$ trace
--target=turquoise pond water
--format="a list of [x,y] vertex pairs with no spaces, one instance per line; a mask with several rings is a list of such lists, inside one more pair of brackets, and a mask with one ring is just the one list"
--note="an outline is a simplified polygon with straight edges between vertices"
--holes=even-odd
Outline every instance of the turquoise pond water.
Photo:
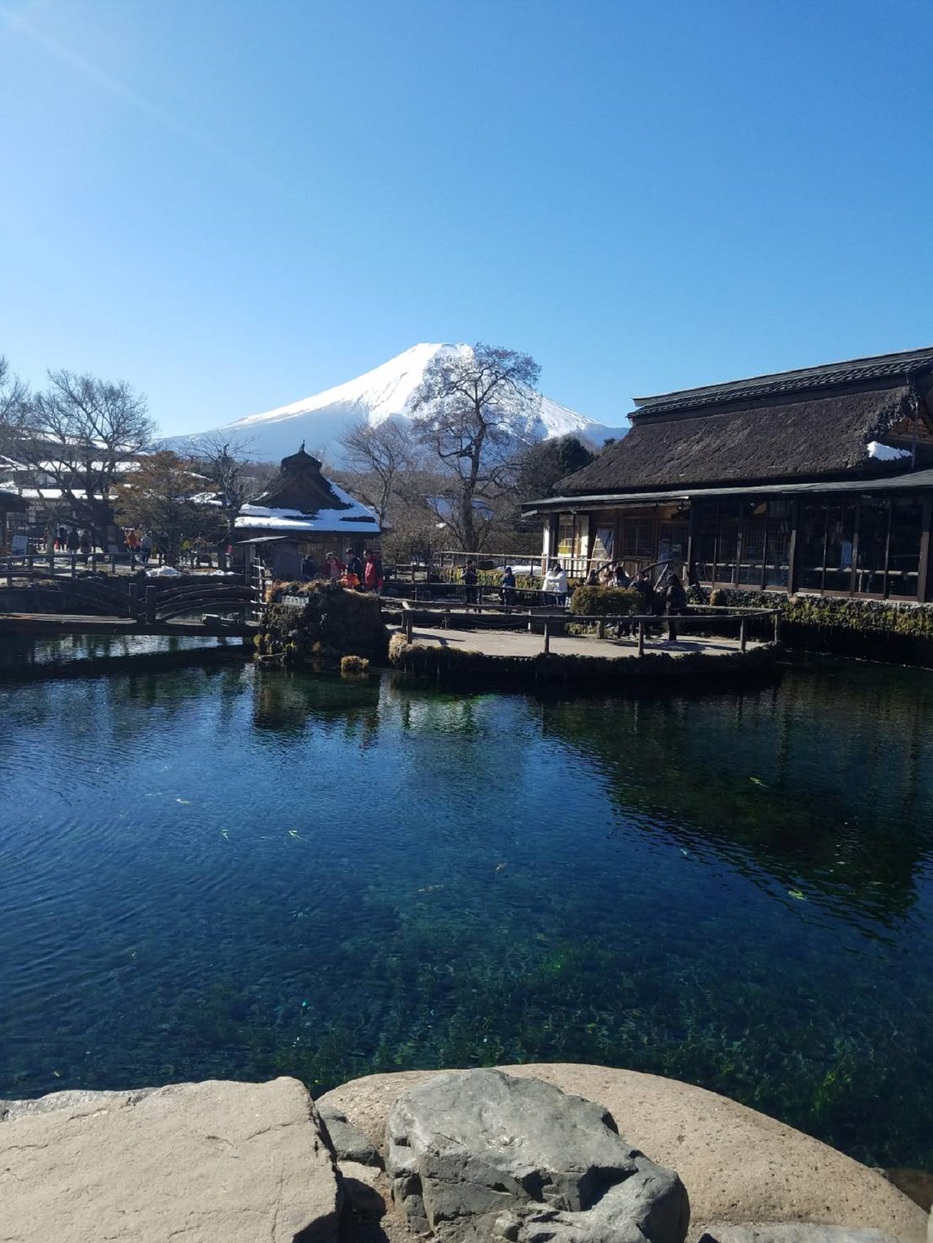
[[359,683],[232,666],[0,685],[0,1096],[30,1096],[67,1087],[122,1087],[208,1077],[300,1076],[317,1092],[355,1075],[389,1069],[564,1059],[624,1066],[685,1078],[767,1111],[874,1164],[933,1166],[933,850],[933,673],[838,662],[793,669],[754,689],[578,699],[430,689],[385,677]]

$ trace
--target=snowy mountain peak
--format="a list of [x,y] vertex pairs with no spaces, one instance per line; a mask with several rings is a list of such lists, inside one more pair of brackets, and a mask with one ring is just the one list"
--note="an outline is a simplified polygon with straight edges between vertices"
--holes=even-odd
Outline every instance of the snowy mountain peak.
[[[473,347],[464,344],[420,343],[356,378],[301,400],[261,413],[245,417],[216,430],[238,436],[252,457],[274,460],[289,455],[303,440],[314,454],[332,465],[341,465],[339,438],[348,427],[365,421],[374,426],[393,416],[411,418],[411,398],[422,381],[426,368],[439,353],[469,354]],[[574,434],[598,447],[607,436],[620,434],[619,429],[607,427],[542,396],[538,431],[541,439]]]

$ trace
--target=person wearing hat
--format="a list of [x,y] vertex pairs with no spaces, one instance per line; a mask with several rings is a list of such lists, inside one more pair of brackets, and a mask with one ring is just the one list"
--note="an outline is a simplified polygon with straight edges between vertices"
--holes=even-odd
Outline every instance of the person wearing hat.
[[503,604],[507,607],[513,606],[515,602],[516,588],[516,580],[511,566],[505,566],[501,583],[501,591]]

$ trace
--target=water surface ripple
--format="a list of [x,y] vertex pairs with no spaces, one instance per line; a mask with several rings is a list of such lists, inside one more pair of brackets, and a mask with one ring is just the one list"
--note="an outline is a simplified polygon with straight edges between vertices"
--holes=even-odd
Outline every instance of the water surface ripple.
[[445,692],[385,679],[353,684],[236,666],[0,686],[4,741],[0,753],[0,1096],[30,1096],[66,1087],[121,1087],[218,1076],[299,1075],[316,1091],[375,1069],[574,1059],[670,1074],[730,1094],[875,1164],[933,1166],[933,1103],[927,1088],[933,1028],[933,674],[840,663],[788,670],[778,682],[742,692],[648,694],[604,700]]

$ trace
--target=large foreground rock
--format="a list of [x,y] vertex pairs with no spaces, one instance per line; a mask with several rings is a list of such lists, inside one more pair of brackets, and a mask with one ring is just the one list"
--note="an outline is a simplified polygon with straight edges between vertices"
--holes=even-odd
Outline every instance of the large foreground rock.
[[440,1074],[400,1095],[389,1111],[386,1134],[386,1167],[395,1201],[402,1205],[412,1231],[433,1235],[446,1243],[482,1243],[495,1237],[518,1241],[552,1238],[572,1243],[683,1243],[690,1217],[686,1194],[675,1172],[657,1166],[620,1138],[606,1109],[537,1080],[517,1078],[492,1070],[473,1070],[458,1074]]
[[[657,1162],[677,1170],[690,1195],[691,1238],[698,1238],[709,1224],[781,1223],[816,1223],[878,1230],[910,1243],[927,1243],[927,1215],[882,1176],[807,1135],[717,1094],[681,1082],[625,1070],[570,1064],[539,1064],[503,1067],[510,1075],[536,1077],[608,1108],[626,1140]],[[401,1092],[429,1079],[435,1072],[419,1071],[370,1076],[349,1082],[322,1097],[319,1103],[341,1110],[354,1125],[378,1145],[383,1145],[387,1114]]]
[[0,1239],[5,1243],[97,1243],[101,1240],[190,1243],[289,1243],[297,1239],[331,1243],[338,1238],[338,1193],[333,1161],[318,1128],[316,1111],[302,1083],[282,1077],[270,1083],[202,1082],[134,1092],[62,1092],[33,1101],[0,1101]]

